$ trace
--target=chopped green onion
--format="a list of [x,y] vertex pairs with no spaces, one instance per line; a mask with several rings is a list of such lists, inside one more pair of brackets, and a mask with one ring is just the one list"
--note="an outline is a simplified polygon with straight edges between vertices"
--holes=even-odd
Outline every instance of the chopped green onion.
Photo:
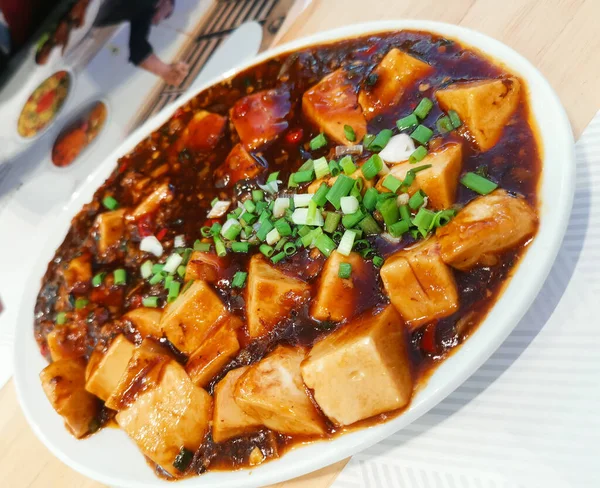
[[422,190],[418,190],[416,193],[411,196],[408,203],[410,208],[414,210],[420,207],[424,204],[425,200],[424,199],[426,195]]
[[261,216],[262,218],[262,215],[266,210],[269,205],[264,201],[260,201],[256,203],[256,214]]
[[314,171],[312,170],[307,170],[303,171],[299,171],[295,173],[294,172],[292,176],[294,182],[299,184],[302,183],[311,182],[314,178]]
[[405,221],[409,223],[411,219],[410,212],[408,205],[400,205],[399,210],[401,220]]
[[229,214],[232,215],[233,215],[235,219],[239,218],[243,211],[244,211],[242,208],[238,207]]
[[267,235],[265,240],[268,245],[272,245],[278,242],[281,238],[280,234],[276,228],[273,228]]
[[256,206],[254,202],[250,199],[246,199],[243,204],[245,209],[248,211],[246,212],[252,213],[256,210]]
[[342,169],[346,175],[350,175],[354,173],[355,172],[357,168],[353,161],[351,156],[347,155],[340,160],[339,164]]
[[398,120],[397,120],[396,124],[397,128],[401,131],[404,130],[409,129],[418,125],[418,120],[416,115],[415,114],[411,114],[411,115],[405,117]]
[[365,218],[359,222],[359,227],[364,233],[368,235],[376,235],[381,233],[382,229],[374,218],[368,213]]
[[327,140],[324,134],[325,133],[320,133],[320,134],[312,139],[309,144],[311,150],[316,150],[321,148],[327,145]]
[[335,231],[332,235],[332,239],[335,240],[333,241],[339,243],[341,240],[343,236],[343,233],[339,231]]
[[263,220],[256,234],[259,240],[264,242],[266,239],[268,233],[272,230],[273,230],[274,226],[268,218],[264,220]]
[[354,129],[349,125],[344,125],[344,134],[347,140],[353,143],[356,139],[356,135]]
[[297,248],[296,244],[289,242],[287,242],[283,247],[283,249],[285,253],[287,256],[291,256],[295,254],[297,252]]
[[334,176],[334,177],[339,175],[341,171],[341,169],[339,165],[336,160],[331,160],[329,163],[329,169],[332,176]]
[[453,128],[459,128],[462,124],[462,122],[459,116],[456,111],[452,110],[448,110],[448,115],[451,121]]
[[207,242],[201,242],[200,240],[196,240],[193,245],[194,252],[195,251],[204,252],[209,252],[211,248],[211,244]]
[[267,244],[261,244],[259,247],[260,252],[267,257],[271,257],[273,255],[274,251],[273,247]]
[[218,257],[224,257],[227,253],[226,248],[223,242],[220,237],[215,235],[213,238],[214,239],[215,249]]
[[168,290],[170,285],[173,280],[173,276],[171,275],[167,275],[169,276],[166,276],[164,281],[163,286],[166,290]]
[[142,278],[147,279],[151,277],[153,273],[153,265],[151,261],[147,259],[142,265],[140,269],[140,271]]
[[207,226],[203,226],[200,231],[202,236],[204,237],[208,237],[212,236],[212,232],[211,227]]
[[355,183],[355,180],[345,175],[340,174],[337,178],[333,185],[329,190],[326,197],[329,202],[337,209],[340,209],[341,204],[340,203],[341,198],[348,195],[352,189]]
[[239,235],[242,229],[242,227],[237,220],[233,219],[228,219],[223,226],[221,230],[221,235],[226,239],[230,241],[235,240]]
[[380,200],[377,205],[377,208],[381,214],[387,227],[388,227],[395,223],[399,220],[399,210],[396,202],[396,198],[389,198],[384,200]]
[[153,308],[157,308],[158,306],[158,302],[159,298],[154,296],[150,296],[148,297],[144,297],[142,300],[142,304],[144,307]]
[[419,103],[413,112],[413,114],[422,119],[426,118],[433,106],[433,102],[429,98],[425,97]]
[[193,278],[192,280],[187,281],[187,283],[186,283],[181,291],[181,293],[185,293],[192,285],[194,282]]
[[288,179],[288,188],[294,188],[299,186],[298,183],[295,182],[294,177],[294,173],[291,173]]
[[243,288],[247,278],[248,274],[247,272],[246,272],[239,271],[234,274],[231,284],[232,288]]
[[383,181],[383,186],[389,190],[393,193],[396,193],[402,184],[402,181],[390,174],[388,174]]
[[245,225],[253,225],[258,219],[258,217],[254,214],[247,212],[245,212],[240,218],[240,220],[244,222]]
[[368,149],[370,145],[373,141],[375,139],[375,135],[371,134],[366,134],[363,139],[363,146]]
[[277,263],[284,259],[287,256],[285,252],[283,251],[280,252],[272,257],[271,260],[275,265]]
[[388,227],[388,232],[394,237],[400,237],[406,232],[409,230],[410,224],[408,221],[403,220],[399,220],[399,221],[393,224]]
[[164,268],[164,264],[158,263],[152,265],[152,273],[157,273],[162,272]]
[[340,263],[339,265],[338,272],[338,276],[343,279],[347,279],[350,278],[352,270],[352,265],[349,263]]
[[284,246],[287,241],[287,238],[283,237],[277,242],[277,243],[274,247],[275,251],[280,251]]
[[222,227],[219,223],[216,222],[211,226],[210,231],[212,236],[218,236],[221,231]]
[[217,202],[219,202],[219,198],[217,197],[215,197],[211,202],[211,207],[214,207]]
[[64,325],[66,322],[67,315],[66,312],[58,312],[56,316],[55,321],[57,325]]
[[323,233],[317,237],[314,242],[315,246],[326,256],[329,257],[331,253],[335,250],[336,246],[335,242],[327,235]]
[[341,215],[335,212],[327,212],[324,225],[323,230],[328,233],[334,233],[337,228],[342,217]]
[[453,130],[453,126],[451,121],[449,117],[447,116],[443,116],[436,121],[436,127],[438,131],[438,132],[442,134],[447,133]]
[[277,181],[279,175],[279,171],[277,171],[270,174],[269,175],[266,181],[266,184],[268,184],[272,182]]
[[295,209],[299,208],[308,207],[312,199],[313,201],[313,194],[307,194],[295,194],[293,198],[294,204]]
[[419,146],[413,151],[409,157],[409,162],[413,164],[420,161],[426,157],[428,151],[425,146]]
[[252,190],[252,200],[255,202],[263,201],[264,199],[264,191],[262,190]]
[[75,308],[78,309],[83,309],[89,304],[89,300],[85,298],[79,298],[75,300]]
[[304,247],[308,247],[312,245],[316,239],[318,237],[323,234],[322,228],[318,227],[317,228],[309,232],[309,233],[302,237],[302,243]]
[[412,221],[413,225],[417,227],[423,236],[425,236],[431,228],[433,221],[435,217],[435,213],[425,208],[421,207],[418,212],[415,216]]
[[384,264],[384,260],[382,257],[378,256],[374,256],[372,260],[374,266],[375,266],[379,268]]
[[309,202],[308,207],[306,221],[307,225],[311,225],[315,222],[317,215],[317,206],[316,202],[311,199]]
[[421,165],[413,168],[410,170],[409,171],[416,174],[417,173],[423,171],[432,167],[432,164],[424,164],[426,165]]
[[284,219],[278,219],[274,224],[275,228],[281,236],[288,236],[292,234],[292,230],[288,222]]
[[114,278],[114,284],[117,285],[124,285],[126,282],[126,270],[121,268],[119,269],[114,270],[113,274]]
[[231,247],[232,251],[236,253],[248,253],[250,248],[250,247],[249,243],[245,242],[232,242]]
[[186,271],[186,267],[182,265],[179,265],[176,271],[178,276],[183,279],[185,277]]
[[414,131],[410,135],[413,139],[422,144],[425,145],[433,135],[433,131],[427,127],[422,125],[418,125]]
[[359,203],[358,199],[354,196],[341,197],[340,201],[341,209],[344,214],[352,214],[358,211]]
[[182,256],[182,260],[181,264],[185,266],[188,262],[193,250],[191,248],[187,248],[183,251]]
[[416,175],[414,171],[409,170],[406,174],[402,184],[403,189],[406,189],[410,187],[413,183],[415,179]]
[[[106,274],[105,272],[101,272],[97,274],[92,278],[92,286],[94,287],[98,287],[102,284]],[[152,264],[151,261],[147,261],[142,265],[141,269],[142,275],[145,278],[151,275],[151,268]],[[148,276],[144,276],[144,272],[148,272]]]
[[329,166],[325,157],[322,157],[314,161],[314,170],[316,179],[320,179],[324,177],[329,174],[330,174]]
[[379,132],[373,141],[369,144],[368,149],[372,151],[377,152],[383,150],[391,138],[393,134],[392,130],[388,129],[384,129]]
[[327,194],[329,190],[329,188],[327,184],[322,182],[317,191],[313,196],[312,194],[312,201],[314,201],[315,202],[317,206],[324,207],[327,202]]
[[492,181],[477,174],[472,172],[468,172],[462,177],[460,181],[463,185],[472,190],[482,195],[486,195],[490,193],[496,189],[498,185]]
[[448,209],[442,210],[436,213],[431,225],[431,228],[441,227],[449,223],[456,213],[456,211],[452,209]]
[[375,209],[377,201],[377,198],[379,194],[378,190],[372,187],[372,188],[367,189],[364,195],[363,200],[363,204],[366,209],[370,211],[376,210]]
[[179,296],[181,283],[177,281],[172,281],[168,287],[168,291],[167,302],[171,302],[173,301]]
[[384,162],[378,154],[374,154],[362,165],[361,170],[364,177],[368,180],[372,179],[382,170]]
[[353,228],[365,217],[365,213],[359,209],[357,212],[350,214],[344,215],[342,218],[342,225],[347,229]]
[[301,237],[305,236],[307,234],[312,231],[311,230],[310,227],[306,226],[307,225],[302,225],[298,230],[298,235]]
[[346,230],[342,236],[338,248],[338,252],[343,255],[347,256],[351,253],[356,237],[356,232],[352,230]]
[[119,206],[118,202],[114,197],[110,196],[106,196],[103,200],[102,202],[105,208],[109,210],[114,210]]
[[167,275],[161,272],[159,272],[155,274],[150,278],[149,283],[151,285],[155,285],[161,282],[165,277]]
[[363,179],[362,178],[358,178],[355,182],[354,186],[353,186],[349,196],[356,198],[358,202],[362,202],[362,196],[358,183],[360,180],[362,183]]

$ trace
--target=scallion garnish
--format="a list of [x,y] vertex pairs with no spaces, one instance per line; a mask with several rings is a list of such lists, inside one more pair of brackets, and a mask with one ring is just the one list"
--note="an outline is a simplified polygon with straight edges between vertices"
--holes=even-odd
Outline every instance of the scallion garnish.
[[102,200],[103,206],[109,210],[113,210],[117,209],[119,205],[117,200],[113,197],[111,196],[107,196]]
[[320,134],[312,139],[309,144],[311,150],[316,150],[321,148],[327,145],[327,140],[324,134],[325,133],[320,133]]
[[443,116],[437,120],[436,123],[436,127],[438,131],[438,132],[442,134],[447,133],[453,130],[453,126],[451,121],[449,117],[447,116]]
[[332,176],[334,176],[334,177],[339,175],[341,171],[341,169],[339,165],[336,160],[331,160],[329,163],[329,169]]
[[151,285],[155,285],[161,282],[165,277],[167,275],[161,272],[159,272],[155,274],[150,278],[149,283]]
[[284,219],[278,219],[274,224],[275,228],[278,232],[280,236],[284,237],[289,236],[293,233],[291,227],[288,222]]
[[270,183],[278,180],[279,172],[280,171],[275,171],[277,172],[270,173],[266,181],[266,185]]
[[413,112],[413,114],[422,119],[426,118],[433,106],[433,102],[429,98],[425,97],[419,103]]
[[383,186],[389,190],[393,193],[396,193],[402,184],[402,181],[390,174],[388,174],[383,181]]
[[267,257],[271,257],[273,255],[274,251],[273,247],[267,244],[261,244],[259,247],[260,252]]
[[219,236],[215,235],[213,238],[216,252],[218,257],[224,257],[227,253],[225,245]]
[[114,278],[114,285],[122,285],[126,284],[126,270],[121,268],[119,269],[114,270],[113,274]]
[[268,245],[273,245],[278,242],[281,238],[280,234],[276,228],[273,228],[272,230],[267,233],[266,238],[265,240]]
[[287,241],[283,247],[284,252],[287,256],[291,256],[295,254],[297,251],[297,247],[294,243],[288,242]]
[[368,180],[372,179],[382,170],[384,162],[378,154],[374,154],[362,165],[361,170],[364,177]]
[[355,213],[344,215],[342,218],[342,224],[344,228],[349,229],[354,227],[365,217],[365,213],[359,209]]
[[169,303],[173,301],[179,296],[181,283],[177,281],[173,280],[170,284],[168,288],[168,292],[167,301]]
[[387,144],[391,138],[393,134],[392,130],[388,129],[384,129],[380,131],[370,144],[367,146],[370,151],[378,152],[384,149]]
[[173,280],[174,279],[172,275],[167,275],[165,278],[163,285],[163,286],[168,292],[169,287]]
[[250,244],[246,242],[232,242],[231,247],[232,251],[236,253],[248,253],[250,248]]
[[85,298],[77,298],[74,305],[76,309],[83,309],[89,304],[89,300]]
[[255,203],[250,199],[248,199],[244,201],[243,205],[247,212],[252,213],[255,211],[256,207]]
[[422,160],[427,154],[427,150],[425,146],[419,146],[413,151],[409,157],[409,162],[413,164]]
[[335,242],[327,235],[322,233],[315,239],[314,244],[325,256],[329,257],[331,253],[335,250],[336,246]]
[[352,271],[352,267],[350,263],[340,263],[339,265],[338,272],[338,276],[343,279],[349,279],[351,275]]
[[180,265],[177,269],[176,271],[178,276],[183,279],[184,279],[186,272],[186,266]]
[[498,184],[473,172],[468,172],[462,177],[460,181],[463,185],[472,190],[482,195],[486,195],[498,188]]
[[345,256],[349,256],[353,248],[356,237],[356,232],[353,230],[346,230],[342,236],[340,240],[339,245],[337,251],[341,254]]
[[367,235],[374,235],[381,234],[382,230],[377,221],[373,218],[371,214],[367,214],[364,219],[359,222],[359,226],[362,231]]
[[239,271],[237,271],[234,275],[232,280],[231,285],[234,288],[243,288],[245,284],[248,274],[247,272]]
[[256,234],[259,240],[264,242],[266,239],[268,234],[272,229],[273,231],[274,226],[271,221],[268,218],[264,219],[259,228]]
[[275,264],[286,258],[287,254],[283,251],[280,252],[271,257],[271,261]]
[[203,227],[202,227],[200,231],[202,236],[204,237],[208,237],[212,236],[211,226],[205,226]]
[[144,297],[142,300],[142,304],[144,307],[153,308],[157,308],[158,306],[158,302],[159,298],[154,296],[150,296],[148,297]]
[[401,131],[404,130],[409,129],[418,125],[418,120],[416,115],[415,114],[411,114],[411,115],[405,117],[398,120],[397,120],[396,124],[397,128]]
[[[92,286],[95,287],[99,287],[103,282],[106,275],[106,273],[104,272],[100,272],[95,275],[92,279]],[[147,262],[143,264],[149,263],[150,267],[151,268],[152,263],[149,261],[145,261]],[[145,279],[146,277],[147,276],[143,276],[143,271],[144,265],[142,265],[142,275]],[[149,275],[148,276],[151,274],[151,269]]]
[[324,231],[331,234],[336,230],[341,220],[342,216],[335,212],[327,212],[323,228]]
[[314,161],[314,170],[316,179],[320,179],[324,177],[330,173],[329,166],[327,161],[325,157],[322,157]]
[[348,195],[352,189],[355,183],[355,180],[345,175],[340,174],[333,185],[329,190],[326,196],[327,200],[337,209],[340,209],[340,202],[341,198]]
[[381,214],[383,218],[385,223],[388,228],[399,220],[399,210],[395,198],[387,198],[389,199],[380,200],[377,205],[377,209]]
[[427,127],[423,125],[418,125],[414,131],[410,134],[411,138],[424,145],[429,141],[433,134],[433,131]]
[[262,190],[252,190],[252,199],[255,203],[264,200],[264,191]]
[[413,219],[411,223],[416,226],[423,236],[426,236],[432,226],[433,221],[435,217],[435,213],[434,212],[423,207],[421,207],[418,212]]
[[393,224],[388,227],[388,232],[394,237],[401,237],[404,233],[408,231],[410,226],[410,222],[405,220],[399,220],[399,221]]
[[372,188],[367,189],[364,195],[362,203],[367,210],[371,211],[375,210],[376,204],[377,202],[377,198],[379,194],[378,190],[372,187]]
[[353,214],[358,211],[359,203],[358,199],[354,196],[348,196],[340,198],[340,203],[343,214]]
[[418,190],[417,192],[410,197],[409,202],[408,204],[410,208],[414,210],[420,207],[424,204],[426,195],[422,190]]
[[375,266],[379,268],[384,264],[384,260],[382,257],[378,256],[374,256],[372,260],[374,266]]
[[400,218],[404,221],[410,222],[411,217],[410,216],[410,211],[408,205],[400,205],[399,208]]
[[58,325],[64,325],[66,322],[67,316],[66,312],[59,312],[58,314],[57,312],[55,319],[55,323]]
[[448,110],[448,115],[451,121],[453,128],[459,128],[462,124],[462,122],[459,116],[456,111],[452,110]]
[[356,135],[354,129],[349,125],[344,125],[344,134],[347,140],[351,142],[355,142],[356,138]]
[[305,170],[303,171],[298,171],[292,175],[293,179],[294,182],[298,184],[305,183],[313,181],[314,177],[314,171],[312,170]]
[[201,242],[200,240],[196,240],[193,245],[193,249],[194,251],[205,252],[209,252],[211,248],[211,244],[207,242]]
[[357,168],[353,161],[351,156],[347,155],[340,160],[339,164],[342,169],[346,175],[350,175],[354,173],[355,172]]
[[317,206],[322,207],[326,205],[327,201],[327,194],[329,190],[329,188],[327,184],[322,182],[316,193],[312,195],[312,199],[316,204]]

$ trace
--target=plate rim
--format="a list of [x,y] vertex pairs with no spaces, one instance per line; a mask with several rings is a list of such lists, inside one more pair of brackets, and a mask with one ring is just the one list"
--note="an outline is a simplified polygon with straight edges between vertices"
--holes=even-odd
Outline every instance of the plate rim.
[[[538,294],[553,264],[563,239],[572,205],[575,179],[575,160],[573,135],[566,113],[558,97],[546,79],[527,59],[500,41],[462,26],[426,20],[393,20],[353,24],[298,39],[270,50],[204,84],[201,88],[185,95],[162,110],[127,137],[85,180],[56,217],[59,222],[55,236],[50,236],[43,251],[30,274],[35,284],[42,275],[57,246],[63,240],[71,219],[81,208],[81,200],[87,202],[113,169],[119,156],[128,153],[141,140],[167,120],[175,110],[206,88],[279,54],[319,44],[386,31],[415,29],[452,37],[501,63],[527,81],[532,105],[531,78],[543,93],[557,118],[554,122],[562,139],[559,145],[562,150],[563,166],[558,184],[553,190],[559,204],[551,204],[556,213],[551,224],[543,217],[537,236],[522,258],[502,294],[476,332],[453,354],[440,365],[428,381],[415,395],[409,408],[402,414],[384,423],[343,435],[330,440],[316,442],[294,449],[281,458],[250,469],[226,472],[214,472],[178,481],[178,486],[214,487],[232,483],[240,487],[251,487],[280,482],[327,466],[369,447],[401,429],[431,409],[461,384],[481,366],[510,334]],[[38,292],[38,285],[25,291],[16,322],[25,326],[17,329],[14,350],[15,385],[20,405],[30,426],[50,451],[67,465],[86,476],[101,482],[122,487],[139,488],[149,486],[163,487],[168,482],[157,477],[152,480],[125,480],[103,473],[97,457],[93,468],[77,462],[51,439],[34,419],[34,408],[26,398],[27,374],[22,364],[27,354],[27,333],[34,343],[31,332],[33,313],[32,305]],[[484,340],[479,332],[498,313],[499,305],[510,290],[514,289],[517,276],[523,276],[526,265],[537,272],[537,276],[529,279],[531,283],[517,295],[518,306],[507,312],[503,311],[505,325]],[[532,106],[532,117],[538,127],[538,137],[544,163],[547,157],[543,133]],[[546,164],[543,164],[538,193],[542,197],[545,188]],[[458,369],[441,383],[433,380],[452,367]],[[546,212],[548,198],[543,198],[540,205],[541,214]],[[533,257],[532,249],[542,254]],[[154,475],[144,462],[143,468]],[[133,467],[130,472],[134,475],[138,467]],[[48,403],[44,408],[52,411]],[[424,390],[428,395],[421,399]]]

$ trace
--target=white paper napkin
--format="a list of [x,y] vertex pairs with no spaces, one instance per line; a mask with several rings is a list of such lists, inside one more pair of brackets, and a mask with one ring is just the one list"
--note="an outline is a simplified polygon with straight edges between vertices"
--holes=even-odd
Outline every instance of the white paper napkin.
[[575,201],[568,230],[559,255],[541,292],[528,312],[503,345],[472,377],[436,407],[409,426],[378,444],[354,456],[334,483],[331,488],[518,488],[600,488],[600,309],[600,111],[576,144],[577,172]]

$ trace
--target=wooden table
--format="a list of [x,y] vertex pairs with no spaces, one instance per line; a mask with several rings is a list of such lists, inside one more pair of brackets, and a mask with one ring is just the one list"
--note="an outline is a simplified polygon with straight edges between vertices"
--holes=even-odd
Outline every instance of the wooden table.
[[[600,107],[600,37],[597,26],[600,15],[600,0],[314,0],[284,36],[283,42],[328,29],[362,21],[411,18],[435,20],[458,24],[478,30],[502,41],[517,50],[535,64],[550,81],[566,108],[577,138]],[[39,442],[26,423],[17,403],[14,386],[11,381],[0,392],[0,485],[12,488],[36,487],[97,488],[102,485],[87,479],[62,464]],[[293,481],[279,484],[277,488],[324,488],[329,486],[347,461],[345,461]]]

